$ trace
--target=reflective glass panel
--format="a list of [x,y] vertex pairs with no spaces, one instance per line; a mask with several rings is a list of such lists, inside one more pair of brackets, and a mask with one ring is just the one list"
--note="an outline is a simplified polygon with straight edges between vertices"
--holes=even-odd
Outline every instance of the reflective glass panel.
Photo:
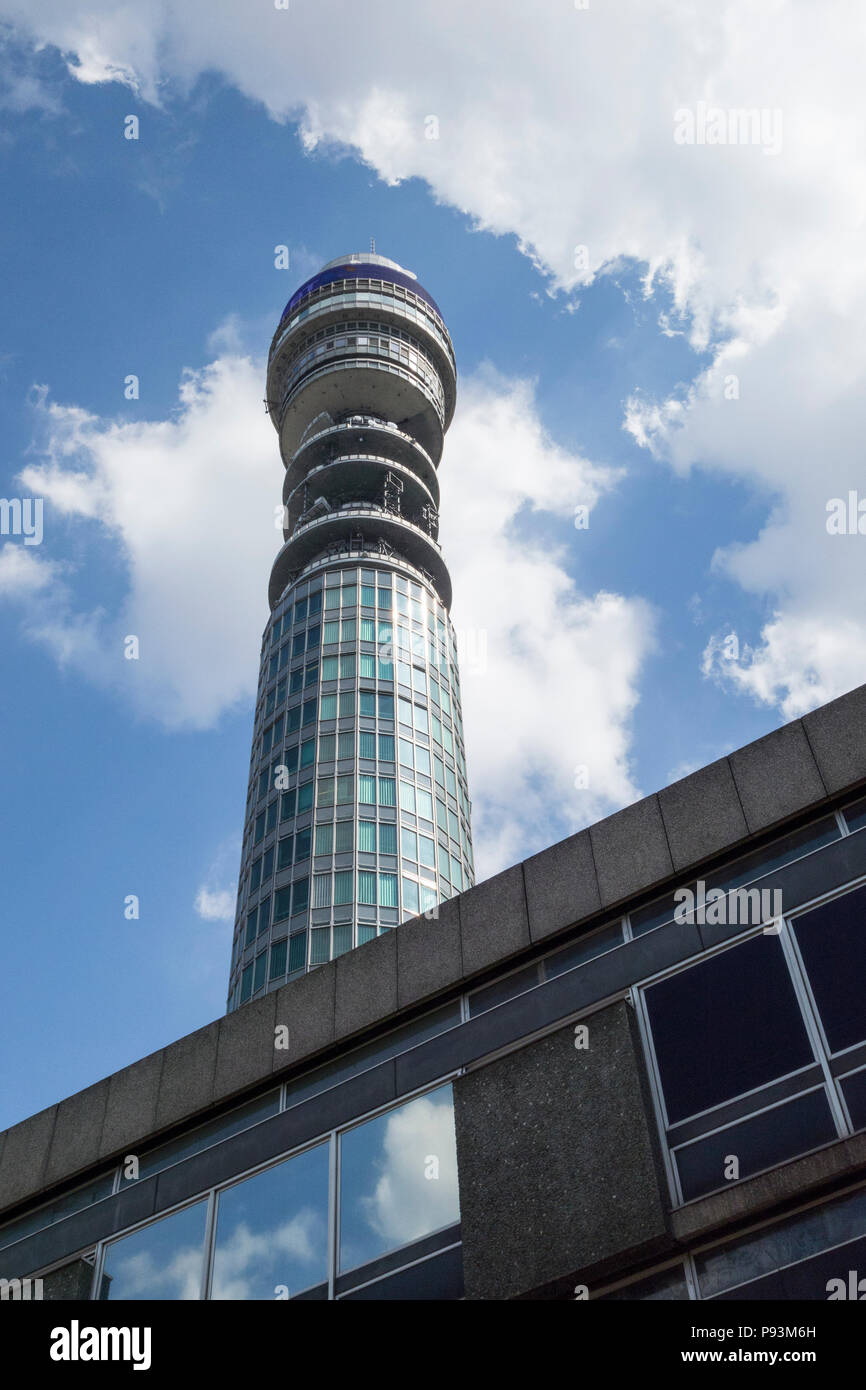
[[451,1086],[444,1086],[343,1134],[340,1143],[340,1239],[339,1260],[341,1270],[348,1270],[459,1220],[456,1151]]
[[107,1246],[99,1295],[101,1300],[199,1300],[201,1292],[207,1201],[200,1202],[154,1222]]
[[211,1298],[225,1300],[269,1300],[292,1295],[327,1279],[328,1183],[328,1144],[322,1144],[221,1192],[219,1196]]

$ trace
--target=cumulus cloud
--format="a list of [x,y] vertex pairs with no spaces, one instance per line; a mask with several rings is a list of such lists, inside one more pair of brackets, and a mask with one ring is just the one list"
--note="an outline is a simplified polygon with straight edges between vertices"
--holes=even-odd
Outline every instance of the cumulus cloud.
[[[167,420],[130,423],[101,419],[79,408],[38,400],[37,407],[41,457],[22,470],[22,485],[45,497],[55,520],[94,524],[115,542],[128,575],[128,588],[114,605],[94,612],[71,611],[53,601],[31,613],[30,632],[88,675],[125,690],[140,713],[156,717],[170,727],[210,728],[223,711],[249,698],[255,687],[260,632],[267,615],[265,579],[282,535],[275,522],[279,499],[279,459],[272,430],[261,408],[262,365],[228,355],[183,378],[177,411]],[[138,660],[126,659],[125,638],[138,637]]]
[[0,551],[0,597],[17,598],[43,593],[51,584],[60,567],[18,544],[8,541]]
[[200,917],[208,921],[230,921],[234,919],[235,894],[229,889],[213,890],[203,886],[197,892],[195,903],[195,910]]
[[505,380],[487,370],[465,385],[442,465],[443,512],[442,541],[455,578],[454,620],[458,636],[476,855],[491,871],[638,795],[629,774],[630,717],[637,702],[640,669],[654,642],[655,615],[645,601],[612,593],[585,594],[570,574],[583,532],[572,525],[578,507],[592,509],[620,482],[620,474],[556,446],[541,426],[530,382]]
[[[694,346],[714,352],[710,371],[670,400],[634,399],[626,420],[636,439],[681,470],[700,465],[745,478],[781,506],[761,533],[716,560],[728,579],[766,600],[773,617],[753,639],[750,663],[726,674],[738,687],[787,713],[863,677],[863,662],[849,650],[850,624],[862,652],[866,607],[855,548],[828,550],[819,537],[823,486],[843,490],[860,458],[866,353],[861,327],[866,300],[866,266],[862,254],[866,186],[862,140],[865,15],[841,0],[814,6],[783,0],[757,7],[748,0],[663,0],[650,10],[638,0],[580,10],[558,2],[527,8],[516,0],[424,0],[407,10],[390,0],[372,0],[347,45],[320,42],[346,22],[343,0],[250,13],[234,2],[167,6],[156,0],[120,9],[108,0],[46,0],[35,10],[23,0],[0,0],[0,13],[24,35],[59,48],[79,81],[124,81],[149,102],[163,102],[214,69],[280,121],[296,120],[306,148],[351,149],[387,182],[423,177],[437,198],[467,212],[483,229],[513,235],[555,288],[573,288],[629,259],[644,264],[647,292],[664,281],[675,305],[659,322],[662,333],[686,332]],[[694,134],[701,104],[723,113],[757,111],[754,140],[710,144]],[[737,404],[719,391],[731,373],[742,380]],[[691,120],[694,143],[676,140]]]
[[[23,0],[0,0],[0,13],[24,35],[59,48],[79,81],[123,81],[148,102],[166,102],[215,70],[280,121],[296,121],[305,147],[353,151],[387,182],[423,177],[435,195],[493,233],[514,235],[554,290],[575,288],[629,260],[643,265],[647,294],[664,283],[674,301],[659,327],[709,351],[709,368],[666,401],[634,394],[625,422],[637,441],[684,475],[698,467],[747,481],[764,507],[753,534],[720,546],[714,566],[764,614],[760,632],[742,633],[741,661],[707,672],[788,716],[863,679],[866,608],[857,538],[826,536],[825,502],[857,486],[864,421],[866,269],[862,251],[866,190],[862,139],[865,15],[840,0],[817,6],[782,0],[757,7],[748,0],[663,0],[650,10],[638,0],[583,10],[553,2],[528,9],[516,0],[423,0],[407,9],[389,0],[371,0],[348,45],[321,42],[346,24],[344,0],[251,13],[231,0],[171,6],[152,0],[118,10],[111,0],[46,0],[35,10]],[[639,607],[615,596],[582,597],[567,587],[555,556],[548,577],[581,678],[591,708],[603,683],[613,681],[612,715],[597,746],[610,775],[595,786],[621,800],[629,794],[624,735],[647,626]],[[182,655],[163,698],[177,719],[208,720],[244,687],[247,658],[200,688],[200,648],[182,673]],[[478,799],[493,806],[531,790],[531,778],[510,782],[508,755],[477,743],[486,703],[478,683],[465,691]],[[725,113],[755,110],[775,135],[734,141],[681,143],[675,136],[704,104]],[[529,698],[497,620],[501,637],[490,636],[490,661],[524,708]],[[544,625],[521,638],[529,660],[547,675],[560,669]],[[545,688],[538,709],[554,723],[570,708]],[[465,618],[476,578],[470,562],[460,603]],[[213,629],[202,612],[203,642],[219,665]],[[537,750],[539,779],[550,766],[547,744]],[[159,452],[162,438],[156,426],[142,437]],[[613,656],[598,651],[616,631]],[[532,577],[541,581],[542,558],[534,557]],[[207,378],[191,388],[207,396]]]
[[[569,574],[570,553],[580,535],[570,524],[577,505],[592,509],[619,481],[618,473],[558,447],[541,426],[531,383],[486,372],[466,384],[443,464],[443,542],[461,604],[455,619],[462,638],[465,719],[479,872],[492,873],[526,849],[637,795],[628,769],[629,719],[636,702],[641,664],[652,645],[653,616],[644,601],[610,593],[585,594]],[[260,407],[264,363],[226,355],[182,379],[177,410],[166,420],[119,423],[37,396],[41,456],[24,469],[20,481],[48,503],[47,539],[61,520],[112,538],[129,582],[114,608],[89,609],[78,600],[74,574],[47,590],[48,562],[23,559],[20,546],[0,568],[0,587],[24,602],[29,635],[88,677],[124,692],[140,713],[172,727],[211,728],[223,712],[254,696],[269,563],[279,544],[280,466],[276,438]],[[205,921],[230,918],[234,901],[221,863],[211,866],[195,904]],[[125,659],[124,641],[138,637],[139,660]]]

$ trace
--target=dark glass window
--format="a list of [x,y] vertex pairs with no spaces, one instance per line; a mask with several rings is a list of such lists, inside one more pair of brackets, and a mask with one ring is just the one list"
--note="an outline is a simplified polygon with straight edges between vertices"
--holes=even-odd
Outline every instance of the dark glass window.
[[629,913],[629,919],[633,937],[645,934],[660,925],[673,920],[676,905],[673,894],[669,894],[645,907]]
[[312,832],[310,827],[297,832],[295,839],[295,861],[297,862],[305,858],[309,857],[311,850],[311,840]]
[[397,851],[397,842],[396,825],[382,823],[379,827],[379,847],[380,853],[396,855]]
[[809,1064],[814,1059],[779,941],[775,936],[762,934],[647,988],[645,996],[670,1124],[700,1112]]
[[267,952],[264,951],[256,957],[253,988],[254,992],[261,988],[265,982]]
[[673,1268],[666,1270],[630,1284],[611,1293],[602,1296],[602,1301],[660,1301],[689,1300],[689,1294],[683,1266],[679,1264]]
[[866,1038],[866,902],[866,888],[860,888],[835,899],[797,918],[794,923],[794,930],[831,1052],[843,1050]]
[[286,918],[290,915],[291,884],[277,890],[274,896],[274,922],[277,923]]
[[[800,1285],[799,1295],[827,1299],[826,1273],[813,1295],[803,1291],[800,1275],[809,1269],[816,1254],[833,1249],[835,1268],[830,1270],[831,1275],[845,1274],[856,1263],[846,1258],[857,1250],[855,1245],[845,1243],[866,1230],[866,1189],[861,1189],[842,1198],[807,1210],[776,1224],[761,1229],[726,1245],[716,1247],[695,1257],[695,1266],[703,1298],[711,1298],[733,1288],[732,1298],[738,1296],[737,1290],[750,1285],[739,1297],[753,1298],[763,1283],[749,1284],[780,1270],[793,1274]],[[782,1297],[798,1297],[798,1291],[785,1289]]]
[[258,911],[258,934],[261,934],[268,929],[270,922],[270,897],[268,896],[261,901]]
[[841,1081],[841,1087],[848,1109],[852,1125],[855,1130],[866,1128],[866,1068],[852,1074]]
[[303,724],[306,725],[310,723],[315,722],[317,709],[317,703],[316,699],[305,700],[303,707]]
[[253,891],[258,887],[261,881],[261,858],[257,858],[253,863],[251,868],[250,885],[250,890]]
[[[463,1273],[462,1250],[458,1247],[449,1249],[439,1255],[418,1261],[388,1277],[369,1282],[354,1290],[341,1295],[340,1301],[455,1301],[463,1298]],[[358,1277],[362,1276],[364,1271],[358,1271]]]
[[623,941],[622,925],[618,923],[577,941],[548,957],[543,963],[543,974],[546,979],[551,979],[621,945]]
[[835,1139],[838,1133],[823,1088],[757,1114],[675,1151],[674,1155],[685,1201],[727,1185],[726,1166],[731,1155],[738,1160],[737,1178],[741,1180]]
[[280,819],[287,819],[295,816],[296,789],[291,790],[283,793],[281,800],[281,804]]
[[280,977],[286,973],[287,949],[288,944],[286,938],[281,939],[283,940],[274,943],[271,949],[270,978],[272,980]]
[[252,990],[252,984],[253,966],[251,962],[244,970],[242,975],[240,1001],[245,1002],[250,998]]
[[289,963],[288,968],[290,972],[304,968],[306,957],[306,933],[302,932],[292,936],[290,940]]
[[255,909],[247,915],[247,921],[245,941],[245,945],[251,945],[255,939],[256,935],[257,909]]
[[265,812],[263,811],[256,817],[254,835],[254,843],[258,843],[263,838],[265,831]]
[[855,832],[863,827],[866,823],[866,798],[862,798],[844,808],[844,817],[850,831]]
[[539,964],[533,964],[500,980],[471,993],[469,997],[469,1016],[474,1017],[536,986],[539,982]]
[[370,717],[375,715],[375,693],[372,691],[361,690],[359,693],[359,711],[362,716]]
[[307,909],[309,898],[309,878],[305,877],[296,881],[293,885],[293,893],[292,908],[293,914]]
[[706,878],[707,886],[729,889],[752,881],[839,838],[840,832],[834,817],[827,817],[744,857],[729,867],[721,869]]
[[378,712],[380,718],[394,720],[394,696],[386,693],[379,693],[378,698]]
[[299,705],[287,711],[286,724],[286,733],[296,732],[300,727],[301,715],[301,707]]
[[293,861],[293,844],[294,838],[291,834],[281,838],[279,844],[278,871],[290,866]]

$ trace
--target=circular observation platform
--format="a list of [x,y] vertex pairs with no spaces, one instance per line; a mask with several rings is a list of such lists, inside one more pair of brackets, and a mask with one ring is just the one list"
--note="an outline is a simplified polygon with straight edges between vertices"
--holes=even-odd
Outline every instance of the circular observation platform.
[[324,423],[367,411],[394,422],[398,429],[414,438],[436,466],[443,451],[445,424],[444,405],[436,388],[438,381],[430,372],[428,380],[409,364],[370,356],[362,349],[349,349],[338,358],[308,368],[290,385],[278,408],[276,418],[282,459],[287,465],[294,458],[311,423],[321,416]]
[[438,505],[438,477],[431,458],[413,436],[393,423],[365,414],[356,414],[340,423],[317,428],[316,420],[288,465],[284,482],[283,500],[315,469],[344,455],[353,454],[373,455],[391,460],[394,464],[412,472],[429,491]]
[[[446,610],[450,610],[452,595],[451,580],[438,544],[421,528],[380,508],[357,503],[317,518],[296,529],[277,554],[271,572],[268,595],[270,607],[274,608],[293,576],[298,573],[313,559],[333,546],[335,564],[367,549],[374,549],[380,539],[417,569],[427,573]],[[363,538],[353,551],[353,543]],[[387,553],[380,557],[387,561]]]
[[383,495],[388,473],[400,484],[401,515],[410,518],[429,505],[438,510],[439,500],[438,480],[434,479],[435,489],[428,488],[414,472],[388,458],[371,454],[347,452],[339,457],[317,465],[290,489],[290,472],[284,476],[283,503],[293,513],[302,511],[305,485],[308,506],[321,496],[336,507],[360,496],[374,502]]

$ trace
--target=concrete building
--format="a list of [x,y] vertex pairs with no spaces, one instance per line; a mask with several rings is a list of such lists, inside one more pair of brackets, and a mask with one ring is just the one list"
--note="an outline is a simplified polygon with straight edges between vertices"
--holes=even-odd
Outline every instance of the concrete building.
[[348,951],[473,884],[474,878],[459,677],[454,632],[450,621],[451,581],[438,544],[439,492],[437,470],[456,401],[456,367],[450,335],[433,299],[409,271],[373,252],[332,260],[291,295],[270,347],[266,400],[284,462],[283,545],[272,567],[269,590],[270,614],[263,639],[228,998],[229,1011]]
[[866,689],[862,687],[443,903],[435,920],[415,917],[0,1134],[0,1278],[42,1277],[45,1298],[572,1299],[733,1299],[850,1297],[850,1275],[866,1265]]

